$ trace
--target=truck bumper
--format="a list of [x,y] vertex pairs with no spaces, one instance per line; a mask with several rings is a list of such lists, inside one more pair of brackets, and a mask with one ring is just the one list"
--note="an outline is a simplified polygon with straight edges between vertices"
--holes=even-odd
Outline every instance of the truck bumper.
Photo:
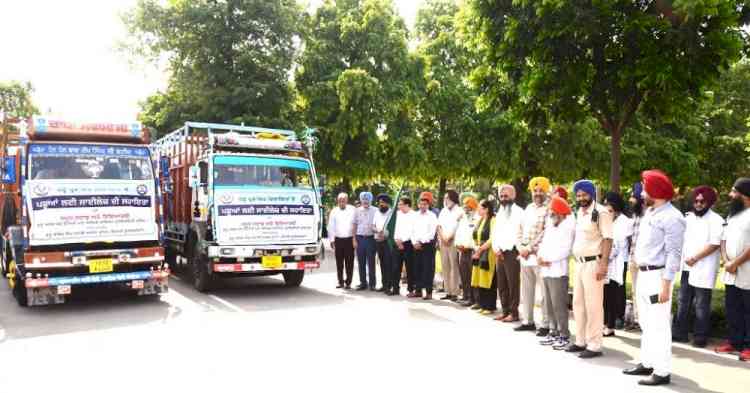
[[255,272],[267,272],[276,271],[280,272],[284,270],[295,270],[316,269],[320,267],[320,261],[301,261],[299,262],[284,262],[278,267],[264,267],[262,263],[213,263],[213,271],[217,273],[232,273]]
[[103,284],[120,284],[126,287],[137,291],[138,295],[153,295],[168,292],[168,278],[170,273],[168,267],[160,270],[80,275],[42,278],[25,278],[24,283],[27,293],[29,306],[37,306],[64,303],[65,295],[71,294],[74,286],[87,286]]

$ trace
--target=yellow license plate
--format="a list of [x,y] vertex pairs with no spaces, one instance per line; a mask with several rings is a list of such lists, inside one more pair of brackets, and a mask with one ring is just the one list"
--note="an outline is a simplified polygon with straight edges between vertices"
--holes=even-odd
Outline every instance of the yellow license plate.
[[281,268],[283,266],[282,257],[280,256],[263,256],[261,261],[264,268],[275,269]]
[[89,273],[104,273],[113,271],[113,263],[111,258],[106,259],[92,259],[88,261],[89,269]]

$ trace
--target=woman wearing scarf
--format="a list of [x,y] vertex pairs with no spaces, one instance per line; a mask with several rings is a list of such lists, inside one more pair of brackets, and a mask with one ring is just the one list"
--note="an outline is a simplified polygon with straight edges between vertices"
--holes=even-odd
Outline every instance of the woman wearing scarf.
[[473,267],[472,272],[472,287],[477,289],[479,297],[479,303],[471,308],[478,309],[482,315],[488,315],[496,312],[496,300],[497,296],[496,291],[497,286],[495,273],[496,263],[496,257],[491,247],[491,230],[494,226],[494,206],[491,201],[486,200],[482,200],[479,205],[479,210],[480,220],[475,229],[473,235],[475,246],[475,250],[472,256]]
[[633,232],[633,220],[624,214],[625,208],[625,202],[619,193],[609,192],[605,196],[604,204],[614,219],[613,228],[613,244],[609,259],[608,274],[604,288],[604,316],[605,328],[603,332],[603,337],[610,337],[615,335],[614,331],[617,319],[623,320],[625,309],[625,275],[630,252],[630,243]]

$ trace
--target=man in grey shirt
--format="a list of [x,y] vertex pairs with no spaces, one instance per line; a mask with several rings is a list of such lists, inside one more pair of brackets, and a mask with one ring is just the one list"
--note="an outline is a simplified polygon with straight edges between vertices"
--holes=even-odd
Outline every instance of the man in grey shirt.
[[685,227],[685,221],[682,213],[671,204],[675,189],[667,175],[658,170],[646,170],[642,175],[644,190],[643,196],[647,209],[640,223],[640,232],[636,245],[635,257],[639,271],[636,291],[641,328],[643,333],[641,337],[641,361],[637,366],[622,371],[628,375],[651,376],[639,381],[640,385],[652,386],[669,384],[671,369],[671,307],[672,281],[680,269]]
[[376,288],[375,255],[376,255],[376,245],[374,237],[373,225],[377,209],[371,205],[373,197],[372,193],[363,191],[360,195],[360,206],[356,209],[354,218],[353,229],[355,236],[355,244],[358,263],[360,285],[355,289],[364,290],[369,289],[375,292]]

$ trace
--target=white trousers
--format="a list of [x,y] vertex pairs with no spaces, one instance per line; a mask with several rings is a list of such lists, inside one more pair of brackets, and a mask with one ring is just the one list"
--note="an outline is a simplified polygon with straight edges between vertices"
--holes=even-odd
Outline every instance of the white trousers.
[[658,295],[661,291],[663,269],[648,271],[639,271],[638,276],[636,293],[638,305],[639,321],[642,330],[640,362],[646,367],[654,369],[654,374],[661,376],[668,376],[671,372],[672,349],[671,314],[671,292],[669,302],[652,304],[649,298],[653,295]]

